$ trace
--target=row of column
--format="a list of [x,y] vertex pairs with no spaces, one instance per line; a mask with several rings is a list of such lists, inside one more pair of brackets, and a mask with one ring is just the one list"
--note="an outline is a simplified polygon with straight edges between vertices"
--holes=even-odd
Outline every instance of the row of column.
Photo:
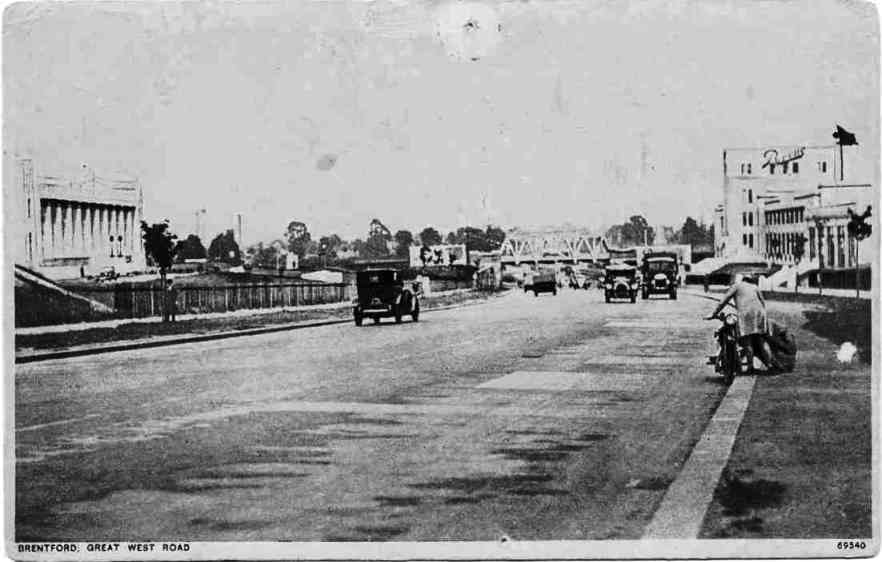
[[104,257],[111,258],[134,254],[136,246],[136,215],[134,207],[64,201],[42,200],[41,205],[41,246],[43,259],[74,257]]

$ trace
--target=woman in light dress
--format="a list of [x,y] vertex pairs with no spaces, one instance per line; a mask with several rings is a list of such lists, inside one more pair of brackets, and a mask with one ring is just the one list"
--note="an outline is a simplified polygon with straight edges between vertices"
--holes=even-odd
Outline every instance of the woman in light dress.
[[763,362],[769,372],[781,371],[780,367],[774,358],[766,338],[769,331],[769,323],[766,311],[765,302],[754,278],[747,278],[737,275],[735,282],[725,293],[713,313],[706,318],[711,319],[715,318],[732,299],[738,314],[738,325],[741,346],[750,350]]

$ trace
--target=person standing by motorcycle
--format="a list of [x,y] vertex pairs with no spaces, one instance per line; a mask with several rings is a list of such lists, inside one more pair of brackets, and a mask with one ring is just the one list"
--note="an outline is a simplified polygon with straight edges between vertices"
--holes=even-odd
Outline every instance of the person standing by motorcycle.
[[753,354],[759,357],[769,372],[781,370],[771,351],[770,347],[766,339],[769,329],[769,325],[764,298],[753,278],[744,278],[739,275],[723,296],[713,313],[707,317],[708,321],[715,318],[733,298],[738,315],[739,342],[742,347],[752,350]]

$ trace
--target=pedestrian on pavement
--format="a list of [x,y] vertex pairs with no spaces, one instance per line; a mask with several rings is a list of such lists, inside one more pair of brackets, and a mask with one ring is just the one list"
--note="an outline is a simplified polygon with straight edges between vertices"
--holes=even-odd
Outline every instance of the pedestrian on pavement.
[[769,332],[769,325],[764,298],[758,288],[755,278],[737,275],[734,284],[728,289],[711,315],[706,319],[714,319],[733,298],[737,312],[740,343],[744,348],[752,351],[764,364],[768,372],[777,372],[783,370],[774,358],[766,338]]
[[176,322],[177,296],[178,292],[173,280],[168,278],[167,282],[166,293],[167,316],[172,322]]
[[703,282],[704,292],[707,293],[709,292],[709,277],[706,273],[703,277]]

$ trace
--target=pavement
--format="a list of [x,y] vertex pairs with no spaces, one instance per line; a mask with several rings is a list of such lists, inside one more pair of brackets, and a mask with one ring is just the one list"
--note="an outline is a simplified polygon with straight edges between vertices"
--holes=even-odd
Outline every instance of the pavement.
[[[192,343],[286,331],[336,324],[342,324],[353,321],[349,316],[328,318],[271,324],[254,328],[246,328],[209,331],[195,330],[191,333],[182,333],[141,337],[128,340],[117,340],[35,350],[28,348],[21,348],[16,351],[15,363],[25,363],[105,353]],[[343,310],[351,307],[350,302],[319,305],[312,305],[266,309],[252,309],[222,313],[206,313],[179,316],[181,322],[190,319],[250,317],[287,311],[332,310]],[[438,305],[429,298],[423,305],[423,313],[474,305],[479,301],[466,300],[458,303],[443,305]],[[73,331],[85,330],[92,328],[115,328],[130,321],[124,320],[115,320],[74,324]],[[52,333],[61,333],[66,325],[51,325],[16,330],[17,335]],[[454,290],[434,293],[431,297],[441,297],[470,292],[469,290]],[[162,318],[151,317],[137,320],[141,323],[160,323]]]
[[[18,335],[26,335],[88,330],[98,328],[115,328],[121,325],[133,323],[142,324],[157,324],[162,322],[162,318],[157,316],[140,318],[126,318],[87,322],[27,327],[17,327],[14,332]],[[234,318],[293,311],[332,310],[347,308],[353,305],[348,301],[344,302],[310,305],[256,309],[244,309],[226,312],[208,313],[178,314],[177,321],[183,321],[194,319],[229,318]]]
[[[350,323],[246,337],[39,362],[15,367],[16,540],[229,540],[380,541],[638,539],[661,527],[666,497],[679,488],[704,498],[673,532],[715,537],[761,536],[790,537],[816,505],[842,505],[842,521],[812,519],[811,536],[836,536],[849,523],[852,535],[870,536],[870,483],[869,430],[869,365],[853,364],[832,371],[836,345],[797,328],[804,304],[784,302],[770,304],[810,347],[795,374],[736,381],[744,390],[732,410],[723,407],[728,391],[703,361],[713,350],[712,323],[699,321],[711,303],[684,292],[679,301],[657,300],[605,304],[599,291],[563,291],[558,296],[515,294],[473,306],[434,312],[417,323],[384,323],[357,328]],[[821,441],[798,431],[822,407],[837,412],[856,402],[841,421],[859,428],[856,437],[839,424],[820,428]],[[732,440],[729,451],[715,447],[717,477],[694,466],[713,427]],[[778,503],[757,502],[749,494],[775,480]],[[821,468],[814,461],[847,451],[846,441],[857,451]],[[713,423],[719,411],[729,416],[744,406],[740,422]],[[819,474],[837,487],[809,486]]]

